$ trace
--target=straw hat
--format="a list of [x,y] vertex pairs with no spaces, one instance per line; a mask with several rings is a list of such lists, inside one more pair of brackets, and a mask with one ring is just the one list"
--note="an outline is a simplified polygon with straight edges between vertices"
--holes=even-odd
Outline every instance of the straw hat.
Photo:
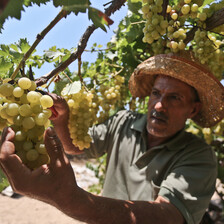
[[205,66],[200,64],[193,56],[193,53],[188,51],[177,54],[169,53],[171,54],[163,54],[154,56],[139,64],[131,76],[129,82],[129,88],[131,93],[134,97],[138,97],[142,98],[150,95],[151,91],[156,75],[166,75],[180,80],[195,88],[197,90],[200,100],[202,104],[202,109],[193,119],[196,123],[202,127],[212,127],[224,118],[224,87]]

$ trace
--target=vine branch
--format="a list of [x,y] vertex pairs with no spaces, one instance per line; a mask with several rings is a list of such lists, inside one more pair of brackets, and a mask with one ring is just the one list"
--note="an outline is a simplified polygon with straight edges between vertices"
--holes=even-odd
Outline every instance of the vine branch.
[[21,60],[19,64],[11,76],[11,79],[14,79],[16,76],[18,72],[25,62],[29,57],[35,49],[36,47],[49,31],[63,18],[66,17],[67,13],[68,12],[62,9],[58,14],[52,21],[42,32],[38,34],[35,41],[29,49],[24,55],[22,60]]
[[[92,34],[96,29],[95,25],[93,24],[86,29],[86,30],[82,36],[78,44],[77,49],[74,53],[72,53],[68,59],[62,63],[52,71],[36,80],[37,87],[44,84],[47,83],[50,78],[63,71],[74,61],[80,57],[82,57],[81,56],[87,45],[87,43],[89,39]],[[126,1],[127,0],[114,0],[110,3],[112,4],[105,10],[105,14],[108,16],[109,16],[116,11],[122,7]]]

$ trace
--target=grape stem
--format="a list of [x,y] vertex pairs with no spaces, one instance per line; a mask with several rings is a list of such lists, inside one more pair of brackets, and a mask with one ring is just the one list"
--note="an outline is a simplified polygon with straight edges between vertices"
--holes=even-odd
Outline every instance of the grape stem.
[[61,19],[67,16],[67,11],[66,11],[62,9],[58,14],[46,28],[39,34],[37,36],[35,41],[29,49],[24,55],[22,59],[17,67],[13,73],[10,78],[13,79],[15,78],[19,70],[25,63],[25,62],[29,57],[35,49],[36,47],[46,35]]
[[[93,32],[97,29],[96,28],[94,24],[93,24],[88,27],[82,36],[78,44],[77,49],[75,52],[70,55],[70,57],[53,70],[52,71],[36,80],[37,87],[38,86],[40,86],[48,82],[48,80],[57,74],[65,70],[70,64],[81,56],[86,47],[88,41]],[[127,0],[114,0],[110,3],[112,4],[105,10],[105,14],[108,16],[109,16],[116,11],[122,7],[126,1]]]

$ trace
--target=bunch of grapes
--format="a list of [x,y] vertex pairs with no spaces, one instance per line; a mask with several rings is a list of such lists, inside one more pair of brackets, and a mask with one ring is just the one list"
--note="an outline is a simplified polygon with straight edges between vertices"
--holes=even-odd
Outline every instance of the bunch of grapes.
[[62,95],[66,100],[68,104],[70,111],[69,119],[69,123],[68,125],[73,144],[79,148],[81,150],[90,146],[91,138],[88,132],[89,127],[93,125],[93,124],[96,120],[96,116],[98,109],[98,105],[96,97],[91,91],[87,91],[83,86],[80,91],[74,94],[63,94],[62,90]]
[[51,97],[47,95],[42,95],[40,92],[36,91],[36,86],[35,82],[26,77],[22,77],[16,81],[7,79],[0,85],[0,91],[2,104],[0,104],[0,116],[1,130],[6,126],[11,126],[15,133],[15,137],[14,141],[16,150],[16,154],[20,157],[24,164],[26,164],[29,168],[34,169],[40,166],[49,162],[49,157],[45,148],[43,140],[43,135],[46,127],[50,125],[49,119],[51,115],[51,111],[49,108],[53,106],[53,101]]
[[195,54],[195,55],[199,60],[201,64],[206,64],[217,78],[221,79],[221,75],[224,67],[224,53],[222,49],[220,47],[224,42],[220,40],[217,40],[215,36],[212,35],[208,32],[204,30],[198,29],[195,33],[194,39],[195,43],[193,50]]
[[[203,3],[203,0],[182,0],[178,2],[178,4],[167,5],[165,10],[161,7],[165,7],[162,0],[143,0],[142,10],[144,19],[146,20],[143,32],[144,33],[143,42],[150,44],[154,55],[164,53],[174,52],[175,53],[182,50],[188,49],[193,45],[195,56],[204,64],[208,62],[208,66],[217,78],[221,79],[222,72],[224,67],[224,54],[223,49],[219,47],[224,43],[218,39],[223,39],[222,37],[216,38],[215,36],[224,32],[223,25],[220,26],[213,30],[217,32],[215,35],[206,31],[206,20],[212,16],[214,12],[224,7],[224,1],[216,2],[212,3],[209,7],[205,7],[199,10]],[[195,27],[198,27],[198,30],[195,34],[194,40],[190,44],[186,45],[187,33]]]
[[108,85],[101,85],[99,89],[100,95],[101,95],[99,99],[100,100],[100,104],[98,105],[102,108],[102,112],[101,110],[100,113],[98,120],[98,123],[102,123],[104,121],[109,117],[109,113],[111,109],[115,109],[115,105],[117,105],[121,102],[122,98],[122,92],[124,81],[124,77],[117,75],[115,76],[114,77],[114,82],[112,82],[110,86]]
[[142,8],[143,16],[144,19],[146,19],[146,23],[144,28],[143,30],[144,34],[143,41],[144,42],[151,44],[156,40],[157,40],[166,33],[166,29],[168,26],[168,21],[161,15],[162,11],[162,8],[163,0],[159,0],[155,1],[151,0],[143,0],[143,3],[145,3]]

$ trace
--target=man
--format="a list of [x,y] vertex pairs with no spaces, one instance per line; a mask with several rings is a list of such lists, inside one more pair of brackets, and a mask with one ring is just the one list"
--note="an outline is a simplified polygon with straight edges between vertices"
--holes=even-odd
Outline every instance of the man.
[[[206,127],[213,125],[224,117],[223,87],[210,75],[208,71],[200,67],[197,63],[182,56],[164,55],[159,55],[149,59],[140,65],[132,75],[129,84],[129,88],[134,96],[143,97],[150,94],[147,116],[127,111],[120,111],[106,122],[90,129],[90,133],[93,139],[90,149],[86,149],[85,153],[95,157],[107,152],[108,154],[107,173],[102,197],[93,195],[81,189],[77,186],[71,166],[63,151],[72,154],[82,153],[78,148],[74,147],[68,134],[68,107],[61,98],[51,95],[55,101],[54,106],[58,113],[57,117],[52,118],[58,138],[52,129],[47,129],[45,137],[45,144],[51,159],[50,164],[35,170],[31,171],[21,163],[20,159],[14,154],[14,146],[12,142],[15,133],[10,129],[5,129],[3,134],[0,158],[1,165],[12,186],[17,192],[43,201],[56,207],[66,214],[76,219],[90,223],[154,223],[158,224],[163,223],[199,223],[214,191],[216,175],[216,160],[214,154],[206,143],[198,138],[184,131],[185,122],[189,117],[199,124]],[[187,80],[184,75],[188,74]]]

